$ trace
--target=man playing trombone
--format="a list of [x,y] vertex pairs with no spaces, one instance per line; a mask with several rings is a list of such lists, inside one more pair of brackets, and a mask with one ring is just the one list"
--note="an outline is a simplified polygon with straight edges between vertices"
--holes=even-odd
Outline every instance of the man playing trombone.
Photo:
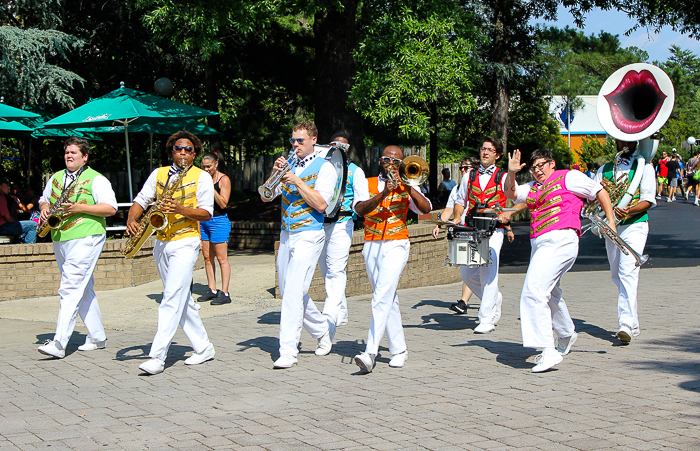
[[318,309],[307,293],[326,238],[324,230],[324,212],[333,195],[337,174],[332,165],[323,158],[318,158],[314,148],[318,133],[316,126],[312,122],[304,121],[293,126],[290,142],[294,152],[288,160],[281,156],[275,161],[272,176],[260,189],[262,201],[269,202],[281,194],[282,198],[282,209],[280,243],[277,256],[277,269],[279,285],[282,298],[280,324],[279,357],[272,366],[277,369],[289,368],[297,364],[298,346],[303,326],[317,341],[316,355],[326,355],[330,352],[336,327]]
[[[617,150],[621,153],[618,161],[607,163],[598,170],[595,181],[607,186],[614,186],[619,177],[624,181],[631,181],[637,171],[643,171],[640,185],[630,204],[635,205],[622,208],[616,206],[614,210],[616,217],[622,221],[618,225],[618,235],[639,254],[642,254],[647,240],[649,230],[647,210],[656,204],[655,195],[656,191],[654,170],[651,164],[645,164],[643,168],[637,167],[638,160],[632,158],[637,146],[637,142],[627,142],[616,139]],[[626,343],[640,334],[637,306],[637,292],[640,270],[632,253],[626,255],[609,240],[606,240],[606,249],[613,281],[619,289],[618,304],[618,327],[617,338]]]

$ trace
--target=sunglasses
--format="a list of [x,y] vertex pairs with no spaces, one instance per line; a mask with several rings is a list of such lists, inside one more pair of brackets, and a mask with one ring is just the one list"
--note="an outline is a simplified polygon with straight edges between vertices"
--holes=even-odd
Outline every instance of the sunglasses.
[[392,164],[392,163],[396,165],[400,164],[402,160],[400,159],[390,157],[382,156],[381,158],[380,156],[380,161],[385,164]]
[[473,168],[470,166],[462,166],[461,165],[460,170],[465,171],[467,171]]
[[179,152],[183,150],[187,153],[189,154],[194,152],[194,147],[188,146],[182,146],[176,145],[172,147],[175,152]]
[[304,138],[290,138],[289,141],[292,146],[295,142],[295,141],[299,143],[299,144],[303,144],[305,140]]

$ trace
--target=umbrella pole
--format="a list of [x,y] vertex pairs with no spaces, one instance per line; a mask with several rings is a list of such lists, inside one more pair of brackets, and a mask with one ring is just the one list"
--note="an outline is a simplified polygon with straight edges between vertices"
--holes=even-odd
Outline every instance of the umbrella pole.
[[150,139],[149,158],[149,173],[152,172],[152,165],[153,161],[152,160],[153,140],[153,133],[149,133]]
[[126,145],[127,167],[128,176],[129,194],[129,202],[133,201],[134,197],[133,198],[132,179],[130,161],[129,137],[128,134],[128,121],[124,122],[125,137]]
[[32,144],[32,140],[31,136],[27,139],[29,140],[28,153],[28,161],[27,172],[26,177],[29,185],[31,185],[31,164]]

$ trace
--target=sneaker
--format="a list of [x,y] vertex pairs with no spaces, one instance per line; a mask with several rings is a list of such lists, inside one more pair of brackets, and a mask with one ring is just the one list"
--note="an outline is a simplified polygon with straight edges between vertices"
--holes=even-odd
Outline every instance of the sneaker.
[[632,329],[625,325],[621,325],[619,329],[618,333],[616,334],[617,338],[626,343],[631,342],[631,338],[636,337],[640,335],[640,329],[636,328]]
[[208,347],[201,353],[195,353],[187,359],[185,360],[184,364],[189,365],[195,365],[200,364],[209,360],[213,359],[215,354],[215,350],[211,342]]
[[495,326],[493,324],[487,323],[481,323],[474,329],[474,333],[479,334],[484,334],[489,333],[495,330]]
[[141,364],[138,368],[144,372],[153,375],[158,374],[163,372],[164,368],[164,361],[156,358],[151,358],[151,359]]
[[212,300],[218,297],[219,291],[215,293],[210,290],[208,290],[204,295],[200,296],[197,300],[197,302],[204,302]]
[[231,303],[231,299],[229,295],[222,292],[223,291],[218,291],[217,294],[216,298],[211,301],[211,305],[222,305],[226,304]]
[[348,324],[348,318],[346,315],[338,320],[337,326],[344,326]]
[[329,330],[322,337],[318,339],[317,350],[316,348],[315,354],[319,356],[324,356],[330,353],[332,346],[332,342],[336,332],[336,328],[335,324],[331,321],[327,319]]
[[536,365],[532,368],[532,372],[538,373],[539,372],[543,372],[549,369],[562,362],[563,358],[561,354],[557,353],[549,354],[546,355],[543,353],[535,357]]
[[79,352],[80,351],[91,351],[99,349],[104,349],[106,344],[105,340],[100,342],[87,342],[84,344],[78,347]]
[[686,190],[685,197],[685,199],[688,200],[689,198],[689,194]]
[[398,368],[402,368],[405,364],[407,360],[407,351],[403,352],[392,356],[392,357],[389,363],[390,368],[391,367]]
[[700,206],[699,200],[696,198],[695,202],[694,200],[694,205],[696,206]]
[[38,352],[47,355],[60,359],[65,358],[65,351],[59,342],[55,340],[45,340],[45,344],[37,348]]
[[667,198],[666,201],[668,203],[672,202],[673,201],[669,198]]
[[662,196],[659,194],[657,194],[656,197],[656,199],[662,199]]
[[285,369],[290,368],[295,365],[296,365],[298,361],[296,356],[290,355],[282,355],[274,362],[273,367],[275,369]]
[[459,299],[456,303],[451,304],[449,308],[457,314],[465,314],[467,311],[468,307],[467,303],[463,300]]
[[675,202],[676,200],[675,194],[672,198],[672,202]]
[[368,373],[371,373],[375,364],[375,359],[376,355],[363,352],[354,357],[355,362],[361,370],[363,370]]
[[563,356],[568,354],[570,351],[572,346],[577,339],[578,335],[575,331],[570,337],[562,338],[561,337],[557,338],[556,350]]

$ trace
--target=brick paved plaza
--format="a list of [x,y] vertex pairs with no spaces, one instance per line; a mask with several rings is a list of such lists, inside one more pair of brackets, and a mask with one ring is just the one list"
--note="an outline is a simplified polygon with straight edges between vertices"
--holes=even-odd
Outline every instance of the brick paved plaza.
[[[459,284],[403,290],[400,297],[410,360],[404,369],[388,368],[388,350],[383,346],[374,373],[361,375],[352,359],[366,340],[370,306],[367,298],[350,299],[350,325],[339,328],[331,355],[315,357],[315,341],[304,331],[298,366],[288,370],[271,370],[277,351],[279,311],[275,300],[272,307],[204,319],[217,353],[216,359],[195,367],[185,367],[183,361],[192,351],[185,337],[178,331],[163,374],[147,377],[136,368],[145,359],[156,327],[109,329],[107,349],[82,354],[74,349],[85,339],[80,321],[64,360],[49,360],[35,351],[37,343],[52,336],[52,322],[7,323],[34,333],[31,341],[4,336],[13,346],[6,347],[0,372],[0,449],[100,450],[104,449],[369,450],[409,449],[448,450],[603,450],[700,449],[700,340],[697,290],[685,288],[700,276],[700,268],[648,268],[642,271],[640,314],[643,334],[624,347],[613,337],[617,329],[615,289],[606,271],[568,273],[562,285],[580,336],[571,353],[553,372],[531,374],[533,351],[521,347],[518,301],[524,274],[502,274],[503,316],[494,334],[473,335],[477,311],[470,309],[468,316],[453,316],[446,307],[458,297]],[[44,307],[55,314],[56,297]]]

